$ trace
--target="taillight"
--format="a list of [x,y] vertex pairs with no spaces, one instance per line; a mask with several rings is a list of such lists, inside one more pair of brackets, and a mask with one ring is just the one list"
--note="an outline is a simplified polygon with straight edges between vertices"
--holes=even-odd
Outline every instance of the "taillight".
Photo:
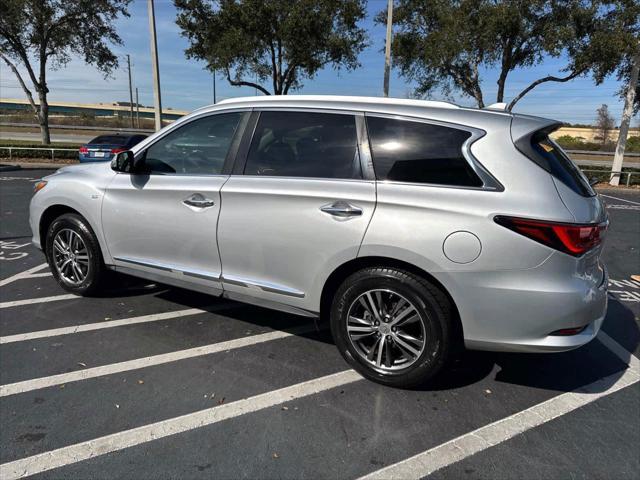
[[79,153],[86,154],[88,153],[88,148],[85,146],[81,146],[79,149]]
[[127,150],[123,148],[114,148],[110,150],[112,154],[116,154],[122,152]]
[[497,216],[493,219],[499,224],[531,239],[555,249],[574,256],[579,256],[601,244],[609,222],[597,224],[577,224],[561,223],[503,216]]

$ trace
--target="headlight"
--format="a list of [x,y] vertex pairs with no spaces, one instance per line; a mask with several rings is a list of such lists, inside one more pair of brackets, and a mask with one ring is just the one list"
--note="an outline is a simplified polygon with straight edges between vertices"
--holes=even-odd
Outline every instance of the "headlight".
[[34,193],[36,193],[42,189],[47,185],[47,181],[41,180],[34,184]]

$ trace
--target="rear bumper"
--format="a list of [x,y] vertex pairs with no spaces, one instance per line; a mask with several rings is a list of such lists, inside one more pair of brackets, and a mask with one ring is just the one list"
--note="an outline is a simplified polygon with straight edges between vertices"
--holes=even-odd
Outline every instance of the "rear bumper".
[[83,154],[79,154],[79,159],[80,163],[104,162],[111,161],[113,155],[110,154],[104,157],[98,158]]
[[[591,341],[598,333],[606,316],[608,279],[606,268],[602,266],[591,275],[583,273],[567,274],[564,253],[551,256],[543,265],[531,270],[495,272],[481,274],[463,274],[456,283],[464,301],[457,302],[463,327],[466,348],[480,350],[526,352],[560,352],[577,348]],[[579,334],[568,336],[549,335],[550,333],[561,329],[585,327]]]

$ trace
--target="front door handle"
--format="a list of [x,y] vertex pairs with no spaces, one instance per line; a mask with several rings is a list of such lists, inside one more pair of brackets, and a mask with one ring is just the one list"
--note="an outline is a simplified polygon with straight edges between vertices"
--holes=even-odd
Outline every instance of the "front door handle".
[[343,217],[362,216],[363,210],[359,207],[355,206],[343,201],[337,201],[332,204],[324,206],[320,208],[321,211],[337,217]]
[[183,205],[184,204],[190,207],[197,208],[206,208],[214,206],[215,204],[213,200],[207,198],[200,194],[195,193],[191,196],[183,201]]

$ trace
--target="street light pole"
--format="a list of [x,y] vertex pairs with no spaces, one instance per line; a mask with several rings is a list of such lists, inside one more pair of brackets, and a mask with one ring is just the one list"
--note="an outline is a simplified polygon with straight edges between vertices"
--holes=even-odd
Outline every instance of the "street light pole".
[[155,21],[154,0],[148,0],[148,11],[150,35],[151,58],[152,62],[153,80],[154,96],[155,118],[155,126],[156,130],[160,130],[162,127],[162,111],[160,85],[160,78],[158,60]]
[[213,103],[216,104],[216,71],[217,70],[213,69]]
[[386,33],[385,52],[385,57],[384,78],[383,91],[384,97],[389,97],[389,89],[391,53],[392,27],[393,4],[393,0],[388,0],[387,17]]
[[135,94],[136,112],[136,124],[138,129],[140,128],[139,113],[139,104],[138,89],[136,86],[135,90]]
[[130,55],[128,54],[125,56],[127,57],[128,75],[129,84],[130,102],[130,122],[131,128],[134,128],[134,121],[133,98],[132,85],[131,70]]

